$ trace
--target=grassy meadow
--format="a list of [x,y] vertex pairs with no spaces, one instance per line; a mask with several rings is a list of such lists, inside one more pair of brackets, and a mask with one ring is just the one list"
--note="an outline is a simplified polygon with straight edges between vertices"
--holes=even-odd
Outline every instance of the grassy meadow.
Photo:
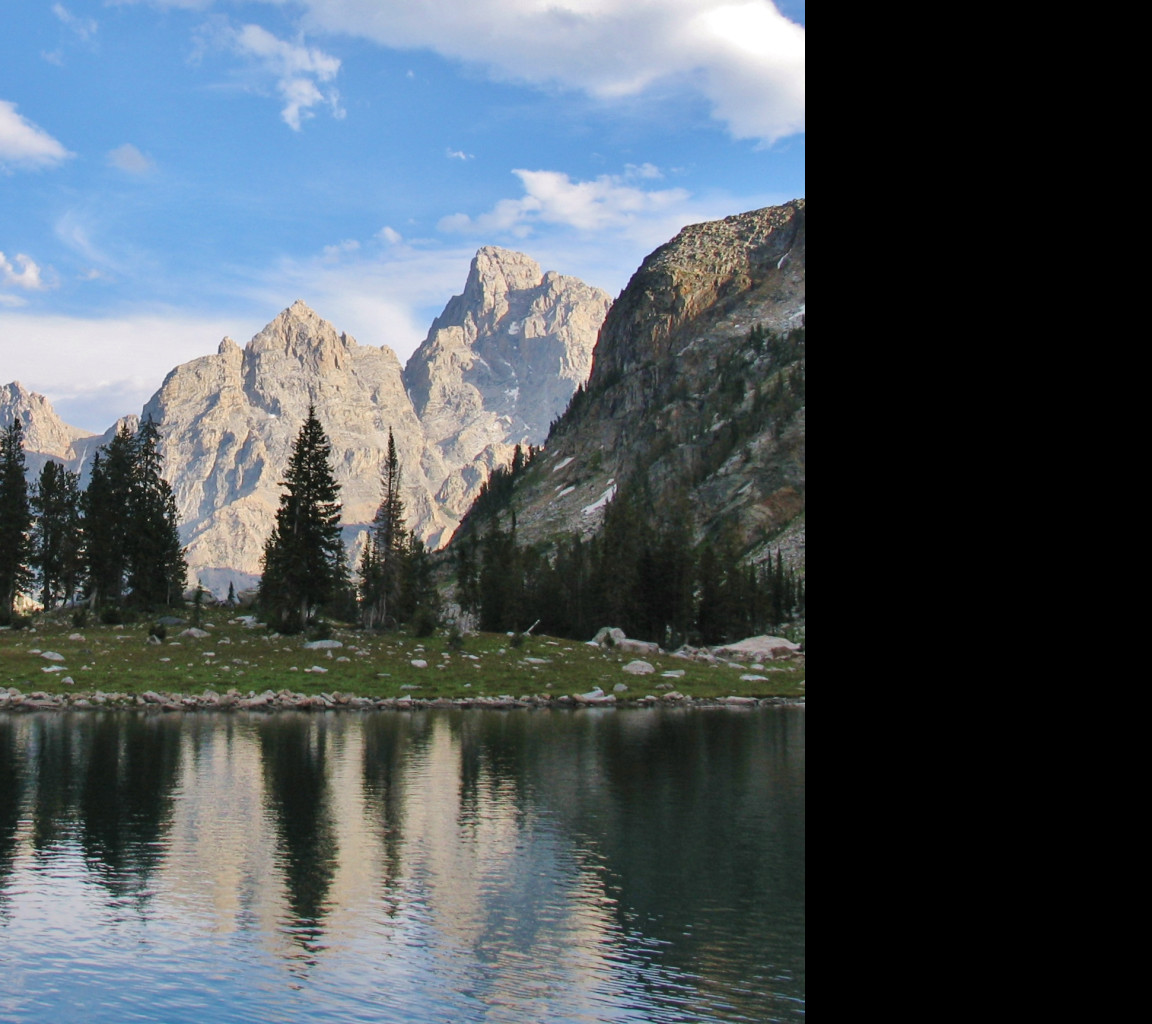
[[[529,635],[518,645],[506,634],[473,634],[454,638],[444,629],[422,639],[402,633],[375,633],[331,626],[329,637],[343,645],[333,649],[306,649],[307,635],[280,636],[231,610],[216,608],[203,611],[200,627],[210,635],[200,638],[180,635],[189,623],[168,626],[161,643],[149,642],[150,620],[119,626],[99,624],[73,625],[70,617],[39,616],[29,628],[0,630],[0,688],[15,688],[25,694],[166,693],[195,694],[236,690],[242,696],[285,690],[310,695],[324,693],[376,698],[409,696],[422,699],[512,696],[557,697],[587,692],[598,686],[610,694],[618,682],[629,688],[616,696],[621,701],[674,690],[695,699],[729,696],[804,696],[804,662],[708,665],[666,655],[641,655],[601,649],[576,641]],[[655,673],[635,677],[622,667],[638,658],[654,665]],[[744,675],[761,676],[760,680],[741,680]]]

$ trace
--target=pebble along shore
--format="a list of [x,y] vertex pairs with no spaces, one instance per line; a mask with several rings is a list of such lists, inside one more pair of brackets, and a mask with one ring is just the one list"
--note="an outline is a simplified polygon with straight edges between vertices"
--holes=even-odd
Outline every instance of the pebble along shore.
[[563,696],[539,695],[423,699],[417,697],[375,698],[353,696],[337,692],[307,695],[288,690],[240,693],[233,688],[222,694],[209,690],[199,695],[148,691],[142,694],[106,693],[102,691],[53,694],[38,691],[26,694],[15,688],[0,689],[0,711],[121,710],[167,712],[246,710],[268,712],[280,710],[420,710],[442,708],[518,709],[522,708],[641,707],[656,706],[738,708],[762,706],[805,706],[804,697],[792,698],[779,697],[761,698],[751,697],[691,698],[676,691],[618,700],[615,694],[603,695],[576,694]]

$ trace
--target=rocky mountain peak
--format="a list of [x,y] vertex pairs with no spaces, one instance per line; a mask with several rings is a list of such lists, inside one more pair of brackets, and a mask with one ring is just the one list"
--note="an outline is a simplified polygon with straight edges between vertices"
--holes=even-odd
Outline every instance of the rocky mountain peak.
[[25,450],[64,459],[69,458],[73,443],[80,439],[91,436],[88,432],[69,426],[57,415],[45,396],[27,390],[17,380],[0,387],[0,429],[6,428],[17,418],[21,420]]
[[538,262],[523,254],[491,246],[481,248],[473,258],[464,291],[450,300],[405,368],[405,385],[424,428],[430,448],[449,470],[436,495],[447,513],[462,516],[495,465],[509,462],[514,444],[542,444],[551,421],[563,412],[576,388],[586,380],[599,328],[611,302],[607,293],[551,271],[542,273]]
[[508,312],[510,297],[517,293],[536,288],[541,282],[542,276],[539,263],[524,254],[493,246],[486,246],[479,249],[472,261],[463,296],[465,309],[478,321],[490,325]]
[[685,227],[677,236],[651,253],[642,263],[606,319],[593,373],[611,376],[669,357],[677,337],[701,314],[717,315],[723,306],[748,301],[762,308],[765,326],[776,331],[800,324],[804,309],[805,199],[797,199],[785,204]]

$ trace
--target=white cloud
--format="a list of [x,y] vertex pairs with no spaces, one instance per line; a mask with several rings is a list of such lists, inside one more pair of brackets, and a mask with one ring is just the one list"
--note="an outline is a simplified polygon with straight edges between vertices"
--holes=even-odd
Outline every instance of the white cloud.
[[396,245],[402,241],[402,235],[389,226],[385,226],[377,233],[377,237],[391,245]]
[[108,152],[107,157],[108,163],[112,166],[133,175],[146,175],[154,169],[154,162],[131,143],[126,143]]
[[26,255],[22,253],[16,254],[11,262],[6,258],[4,253],[0,250],[0,285],[17,287],[27,290],[42,290],[47,287],[42,278],[40,267]]
[[462,161],[466,161],[474,158],[473,154],[468,154],[462,151],[459,151],[448,148],[446,151],[446,156],[450,159],[458,159]]
[[138,413],[175,365],[214,352],[225,333],[239,337],[237,323],[177,311],[123,317],[85,318],[0,311],[0,339],[20,339],[20,345],[3,343],[3,383],[18,379],[29,389],[46,395],[66,423],[97,433],[105,431],[120,415]]
[[[518,238],[528,237],[541,224],[568,226],[584,232],[621,230],[637,220],[657,216],[686,202],[691,193],[679,188],[649,191],[627,184],[624,177],[605,174],[592,181],[572,181],[567,174],[556,171],[513,170],[514,174],[521,179],[525,194],[519,199],[501,199],[492,210],[473,219],[464,213],[443,218],[438,225],[445,232],[476,234],[509,234]],[[652,177],[660,173],[651,165],[645,165],[644,177]]]
[[540,84],[557,83],[607,100],[641,94],[658,83],[697,89],[711,102],[714,114],[736,138],[755,138],[766,144],[804,129],[805,29],[785,17],[770,0],[560,0],[440,0],[436,3],[381,3],[377,0],[296,0],[305,11],[304,28],[368,38],[392,48],[430,48],[443,55],[483,65],[497,78]]
[[16,112],[16,104],[0,99],[0,169],[10,166],[26,169],[55,167],[74,155],[65,149],[63,145],[47,133]]
[[322,90],[317,83],[330,83],[339,72],[342,61],[318,49],[282,40],[258,25],[249,24],[231,31],[231,44],[236,51],[254,60],[263,71],[276,79],[276,87],[284,103],[280,117],[295,131],[301,131],[302,121],[314,116],[312,108],[327,104],[335,118],[342,118],[345,113],[340,104],[338,91],[332,87]]
[[[805,29],[785,16],[771,0],[523,0],[439,0],[433,3],[383,2],[379,0],[263,0],[271,5],[301,11],[303,30],[364,37],[389,48],[426,49],[483,67],[497,79],[574,88],[605,100],[637,96],[658,86],[694,90],[703,95],[734,137],[756,139],[764,145],[805,130]],[[157,6],[212,7],[212,0],[149,0]],[[290,124],[316,102],[297,108],[286,106],[284,116]],[[310,72],[310,81],[326,81]]]

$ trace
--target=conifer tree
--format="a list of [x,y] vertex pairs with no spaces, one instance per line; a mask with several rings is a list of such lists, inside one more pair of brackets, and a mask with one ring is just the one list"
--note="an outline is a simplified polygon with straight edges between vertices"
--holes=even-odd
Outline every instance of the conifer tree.
[[438,594],[432,576],[432,564],[427,548],[414,531],[407,531],[401,567],[397,617],[399,621],[412,623],[417,635],[429,635],[439,623],[440,611]]
[[133,603],[146,608],[182,602],[187,576],[187,568],[179,538],[177,513],[172,489],[162,475],[159,448],[159,431],[150,417],[139,429],[133,450],[133,468],[127,514],[129,527],[126,546],[128,583]]
[[480,605],[479,582],[479,542],[477,532],[473,531],[461,541],[457,549],[457,598],[462,610],[469,613],[478,613]]
[[82,575],[81,520],[78,475],[49,459],[44,465],[32,493],[31,504],[34,517],[32,563],[39,577],[42,603],[46,609],[54,608],[58,601],[66,604],[76,592]]
[[401,591],[403,567],[408,539],[404,521],[404,506],[401,494],[401,470],[391,429],[389,429],[388,443],[381,477],[382,497],[360,563],[360,597],[362,620],[366,629],[386,626],[391,618],[393,624],[401,620],[396,606]]
[[331,445],[310,404],[307,416],[294,444],[285,478],[274,529],[265,546],[259,594],[260,604],[284,631],[298,630],[306,626],[314,609],[340,596],[347,583],[345,555],[340,533],[339,485],[335,481],[331,464]]
[[94,458],[89,484],[82,502],[84,521],[84,558],[87,571],[87,594],[93,606],[116,607],[121,603],[128,573],[129,537],[130,532],[129,511],[131,506],[136,442],[133,433],[124,423],[111,441],[98,450]]
[[32,517],[25,471],[26,462],[23,446],[23,425],[17,416],[0,436],[0,622],[11,622],[17,595],[32,582],[30,563],[31,549],[30,532]]

